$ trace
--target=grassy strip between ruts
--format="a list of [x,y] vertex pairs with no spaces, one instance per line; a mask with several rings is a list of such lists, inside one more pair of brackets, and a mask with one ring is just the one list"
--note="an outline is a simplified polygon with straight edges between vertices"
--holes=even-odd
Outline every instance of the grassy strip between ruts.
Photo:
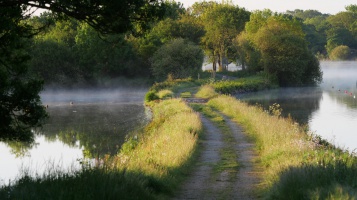
[[220,111],[229,116],[243,126],[247,133],[255,142],[257,151],[259,155],[259,159],[257,163],[263,168],[263,182],[261,186],[261,195],[269,199],[357,199],[357,158],[353,155],[347,152],[334,147],[325,142],[318,137],[307,134],[303,128],[289,119],[282,118],[277,115],[270,115],[260,107],[250,106],[232,97],[226,96],[220,96],[209,100],[208,105]]
[[158,199],[167,197],[178,185],[187,172],[189,164],[192,160],[195,152],[198,137],[202,129],[202,125],[198,115],[180,99],[172,99],[151,104],[152,108],[153,118],[149,125],[142,132],[131,138],[123,145],[121,151],[117,156],[107,157],[100,162],[100,167],[92,168],[86,167],[81,171],[70,173],[50,173],[44,177],[32,178],[25,176],[12,186],[6,186],[0,189],[0,199]]

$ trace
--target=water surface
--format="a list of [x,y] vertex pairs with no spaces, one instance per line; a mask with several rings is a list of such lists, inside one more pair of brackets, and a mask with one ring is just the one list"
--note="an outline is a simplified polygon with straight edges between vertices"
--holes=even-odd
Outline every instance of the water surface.
[[353,61],[333,62],[324,61],[320,63],[323,73],[323,81],[319,86],[315,87],[283,88],[241,95],[236,97],[251,104],[260,104],[267,108],[274,103],[280,104],[283,110],[283,116],[289,115],[301,124],[307,124],[310,130],[326,139],[337,146],[353,151],[357,148],[357,62]]
[[97,158],[101,158],[107,154],[112,155],[116,154],[125,140],[127,134],[145,125],[148,119],[143,103],[143,99],[147,89],[134,88],[132,89],[77,90],[66,91],[64,90],[50,90],[42,92],[41,97],[43,104],[48,106],[48,112],[50,116],[42,128],[34,129],[35,139],[35,143],[24,143],[14,142],[6,143],[0,142],[0,185],[7,184],[25,173],[34,176],[53,171],[71,172],[81,168],[81,162],[85,160],[91,162]]

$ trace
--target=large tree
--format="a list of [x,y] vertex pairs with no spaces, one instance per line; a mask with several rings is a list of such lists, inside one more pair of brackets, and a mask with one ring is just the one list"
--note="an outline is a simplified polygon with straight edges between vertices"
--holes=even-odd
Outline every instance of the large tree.
[[215,63],[219,63],[219,70],[222,71],[224,66],[222,65],[223,59],[232,58],[234,48],[232,44],[233,40],[244,28],[245,24],[249,19],[249,15],[250,13],[243,8],[227,4],[213,4],[204,10],[204,12],[201,17],[204,28],[206,32],[202,39],[202,43],[205,50],[211,59],[213,63],[214,69],[215,72]]
[[247,63],[249,68],[256,70],[263,70],[269,75],[276,78],[277,82],[282,86],[296,86],[308,84],[314,84],[320,82],[322,74],[319,65],[318,61],[312,54],[308,48],[308,45],[302,27],[301,21],[289,16],[278,14],[274,14],[270,10],[258,11],[252,14],[250,21],[246,24],[245,32],[239,35],[237,39],[238,45],[242,47],[244,51],[242,54],[246,61],[250,58],[255,58]]
[[43,83],[28,73],[28,65],[29,55],[26,51],[26,39],[41,31],[41,27],[35,28],[24,21],[32,15],[33,9],[40,8],[52,11],[57,18],[72,17],[76,19],[87,23],[102,33],[123,33],[131,29],[134,21],[145,21],[153,19],[161,15],[164,11],[158,0],[122,0],[118,1],[108,0],[79,0],[75,1],[69,0],[0,0],[0,138],[18,138],[31,137],[30,127],[39,125],[46,114],[40,100],[39,93],[41,91]]

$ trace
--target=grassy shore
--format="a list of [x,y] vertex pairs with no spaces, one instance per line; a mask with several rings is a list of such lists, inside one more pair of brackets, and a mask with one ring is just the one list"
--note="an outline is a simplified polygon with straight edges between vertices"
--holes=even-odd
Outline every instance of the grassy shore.
[[246,132],[255,143],[259,158],[256,162],[258,167],[262,168],[263,172],[262,176],[264,181],[261,185],[260,195],[268,199],[357,199],[357,160],[355,156],[346,151],[336,148],[320,138],[310,134],[296,123],[289,119],[279,117],[280,112],[278,107],[273,108],[269,111],[265,111],[260,107],[250,106],[232,97],[226,96],[220,96],[209,100],[208,105],[226,114],[243,126]]
[[0,199],[158,199],[165,198],[173,192],[187,172],[192,161],[196,148],[198,137],[202,129],[202,125],[198,115],[180,99],[171,99],[169,100],[151,103],[152,115],[152,121],[140,132],[131,134],[133,135],[122,147],[121,151],[115,156],[108,156],[100,160],[99,167],[92,167],[84,165],[83,170],[71,173],[50,173],[47,175],[35,178],[25,175],[13,185],[0,188]]

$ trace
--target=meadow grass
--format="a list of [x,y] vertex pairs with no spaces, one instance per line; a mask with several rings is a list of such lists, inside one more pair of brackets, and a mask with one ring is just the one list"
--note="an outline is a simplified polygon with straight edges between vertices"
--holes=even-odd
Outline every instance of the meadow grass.
[[207,102],[209,106],[220,111],[229,116],[243,126],[250,138],[254,140],[259,157],[257,164],[263,169],[261,189],[261,195],[268,199],[332,199],[340,197],[348,199],[356,199],[357,179],[357,158],[348,152],[338,149],[322,140],[309,134],[301,127],[290,119],[282,118],[278,115],[270,115],[268,111],[264,111],[261,107],[254,106],[250,106],[232,97],[222,95]]
[[273,87],[277,87],[273,84],[267,79],[262,76],[257,75],[255,76],[247,77],[243,78],[239,78],[234,80],[226,80],[216,81],[212,83],[208,84],[210,85],[214,88],[216,92],[223,94],[231,94],[236,93],[249,92],[272,88]]
[[5,186],[0,189],[0,199],[165,199],[172,194],[172,193],[186,175],[194,159],[198,137],[202,129],[202,125],[198,115],[180,99],[171,99],[151,104],[153,117],[151,122],[141,131],[133,135],[122,147],[121,151],[116,156],[106,156],[99,161],[98,167],[84,166],[82,170],[72,173],[50,173],[44,176],[33,178],[27,175],[25,175],[14,184]]
[[157,96],[161,99],[169,98],[173,98],[174,97],[174,93],[170,90],[166,89],[163,89],[157,92]]
[[195,95],[195,97],[202,98],[210,99],[211,98],[218,96],[218,93],[216,93],[214,88],[212,87],[214,86],[208,85],[204,85],[200,87],[198,91]]

